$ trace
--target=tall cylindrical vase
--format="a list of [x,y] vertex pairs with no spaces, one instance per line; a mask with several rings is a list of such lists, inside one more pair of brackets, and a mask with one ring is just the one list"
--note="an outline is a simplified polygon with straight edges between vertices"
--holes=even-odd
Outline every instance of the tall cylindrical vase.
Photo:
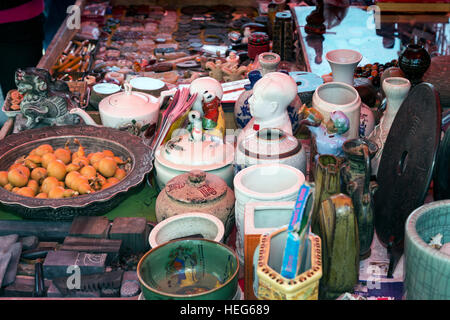
[[377,174],[380,161],[385,142],[389,132],[390,128],[401,105],[407,96],[409,92],[411,85],[410,81],[408,79],[401,77],[391,77],[385,79],[382,84],[383,91],[385,92],[387,103],[386,109],[379,123],[375,128],[371,135],[367,138],[377,144],[378,150],[371,162],[372,172],[373,176]]
[[235,176],[234,181],[236,203],[235,204],[235,218],[237,230],[236,239],[236,247],[242,268],[244,265],[244,211],[246,203],[255,202],[280,201],[295,201],[299,190],[305,181],[305,176],[301,171],[288,165],[280,164],[258,164],[246,168],[242,170]]
[[328,155],[319,155],[316,166],[314,175],[315,183],[315,194],[311,224],[312,232],[316,234],[320,234],[319,217],[319,212],[321,203],[333,195],[340,193],[340,164],[338,158],[332,155]]

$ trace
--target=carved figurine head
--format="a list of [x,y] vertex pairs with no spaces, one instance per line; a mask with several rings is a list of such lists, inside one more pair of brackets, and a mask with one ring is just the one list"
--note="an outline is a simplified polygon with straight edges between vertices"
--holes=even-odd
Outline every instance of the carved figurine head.
[[197,93],[197,97],[193,105],[192,110],[199,111],[203,116],[203,101],[204,97],[203,95],[205,91],[212,93],[221,100],[223,96],[223,90],[222,86],[219,81],[215,80],[214,78],[208,77],[204,77],[193,80],[190,86],[190,95]]
[[249,100],[250,112],[255,119],[261,120],[268,119],[279,116],[286,112],[288,107],[297,95],[297,85],[293,78],[284,73],[278,72],[272,72],[267,74],[257,81],[253,88],[253,93]]
[[15,76],[15,81],[18,91],[23,95],[29,93],[40,94],[46,92],[48,89],[48,83],[51,82],[51,77],[48,71],[44,69],[27,68],[25,69],[17,69]]

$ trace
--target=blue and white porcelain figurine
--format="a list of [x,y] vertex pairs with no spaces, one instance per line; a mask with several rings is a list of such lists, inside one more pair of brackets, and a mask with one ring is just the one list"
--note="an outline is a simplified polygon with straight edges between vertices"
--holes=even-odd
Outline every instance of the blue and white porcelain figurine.
[[260,70],[253,70],[248,73],[248,78],[251,83],[244,86],[245,90],[237,99],[235,105],[234,112],[236,124],[238,128],[244,128],[251,119],[252,118],[248,101],[253,93],[253,87],[258,80],[262,77]]
[[[245,127],[251,119],[252,115],[250,111],[249,102],[248,102],[253,93],[253,87],[258,80],[262,78],[261,72],[258,70],[253,70],[248,73],[248,77],[250,81],[250,84],[244,86],[245,90],[238,98],[235,103],[234,112],[235,120],[237,127],[241,129]],[[300,128],[298,112],[302,104],[300,97],[296,96],[287,108],[287,110],[292,127],[293,134]]]

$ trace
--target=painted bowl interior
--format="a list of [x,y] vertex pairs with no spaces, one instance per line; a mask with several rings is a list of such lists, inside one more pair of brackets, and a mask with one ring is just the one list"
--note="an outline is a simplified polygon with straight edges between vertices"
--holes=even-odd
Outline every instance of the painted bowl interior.
[[238,257],[229,247],[214,241],[203,239],[190,239],[188,240],[177,240],[168,242],[149,251],[141,260],[138,265],[138,276],[147,298],[153,295],[161,299],[180,299],[189,298],[207,299],[218,294],[223,289],[225,294],[230,296],[220,296],[221,299],[232,299],[237,289],[237,278],[239,266]]

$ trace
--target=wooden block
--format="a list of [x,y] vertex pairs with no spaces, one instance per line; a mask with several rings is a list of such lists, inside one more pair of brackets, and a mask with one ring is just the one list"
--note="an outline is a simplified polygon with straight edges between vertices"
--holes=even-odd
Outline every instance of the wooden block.
[[60,250],[70,251],[74,251],[92,253],[105,253],[109,256],[107,256],[106,264],[110,265],[109,264],[114,261],[118,258],[122,242],[122,240],[102,239],[93,238],[77,237],[69,236],[65,238],[64,243],[60,246]]
[[131,217],[117,217],[114,221],[109,234],[109,239],[118,239],[122,240],[122,252],[137,253],[148,251],[149,247],[148,239],[149,229],[145,218]]
[[[34,276],[24,276],[18,275],[14,283],[4,288],[3,297],[32,297],[33,295],[35,284],[35,280]],[[44,282],[45,290],[48,290],[51,284],[51,280],[45,280]]]
[[53,298],[55,297],[59,298],[63,297],[67,298],[68,297],[89,298],[101,298],[100,291],[85,291],[73,290],[69,296],[63,296],[56,286],[55,286],[51,280],[48,281],[50,281],[50,285],[47,291],[47,297],[51,297]]
[[123,297],[132,297],[136,296],[141,292],[140,287],[140,286],[136,271],[127,271],[123,273],[122,282],[120,290],[120,296]]
[[69,266],[79,266],[81,274],[85,275],[104,272],[107,254],[105,253],[99,254],[71,251],[65,251],[60,250],[56,251],[49,251],[43,265],[45,278],[50,279],[61,277],[67,277],[73,274],[67,272]]
[[41,221],[19,220],[0,220],[0,236],[16,234],[20,237],[31,236],[37,236],[40,241],[58,241],[62,242],[64,238],[68,235],[72,222],[64,221],[59,222],[51,221]]
[[81,216],[74,218],[69,234],[72,236],[76,236],[90,238],[107,238],[108,232],[110,227],[110,223],[107,217],[86,217]]

